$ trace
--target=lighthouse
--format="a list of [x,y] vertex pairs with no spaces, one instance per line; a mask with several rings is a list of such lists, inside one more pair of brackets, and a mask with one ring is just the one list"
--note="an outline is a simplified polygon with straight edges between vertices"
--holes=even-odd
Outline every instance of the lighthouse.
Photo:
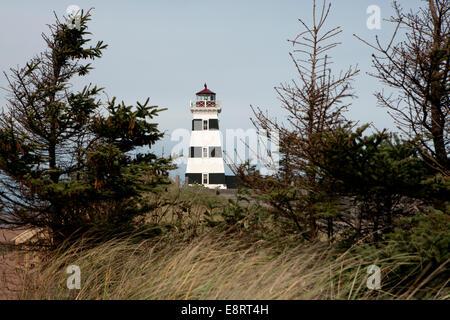
[[216,94],[207,88],[206,82],[203,90],[196,93],[196,99],[190,102],[190,110],[193,115],[189,152],[185,177],[188,185],[199,184],[212,189],[226,189],[224,163],[222,153],[221,136],[220,136],[218,115],[221,111],[221,102],[216,100]]

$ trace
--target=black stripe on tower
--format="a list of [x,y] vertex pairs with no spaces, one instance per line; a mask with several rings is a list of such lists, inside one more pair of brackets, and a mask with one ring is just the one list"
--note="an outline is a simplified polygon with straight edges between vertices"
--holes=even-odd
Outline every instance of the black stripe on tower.
[[[202,173],[187,173],[186,172],[185,177],[187,180],[187,184],[195,184],[195,183],[199,184],[203,184],[202,179]],[[225,184],[225,174],[223,173],[209,173],[209,184]]]
[[225,174],[223,173],[210,173],[209,176],[209,184],[225,184]]
[[185,176],[187,183],[188,184],[192,184],[196,183],[198,184],[202,184],[202,174],[200,173],[186,173]]

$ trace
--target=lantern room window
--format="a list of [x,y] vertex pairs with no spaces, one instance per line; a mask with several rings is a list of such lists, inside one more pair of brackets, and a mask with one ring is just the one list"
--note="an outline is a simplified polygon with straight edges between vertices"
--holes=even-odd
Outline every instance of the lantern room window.
[[197,101],[215,101],[215,96],[213,95],[197,95]]

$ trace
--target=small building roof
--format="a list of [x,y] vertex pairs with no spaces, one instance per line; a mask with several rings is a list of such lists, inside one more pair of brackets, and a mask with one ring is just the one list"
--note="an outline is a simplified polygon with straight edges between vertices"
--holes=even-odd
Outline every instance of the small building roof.
[[196,93],[196,95],[215,95],[215,93],[211,91],[207,88],[207,84],[205,82],[204,87],[204,89]]

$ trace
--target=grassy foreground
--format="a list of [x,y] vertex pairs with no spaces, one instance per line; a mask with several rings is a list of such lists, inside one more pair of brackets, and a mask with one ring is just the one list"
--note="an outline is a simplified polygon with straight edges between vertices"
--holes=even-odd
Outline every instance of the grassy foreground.
[[[282,219],[274,220],[254,204],[242,202],[238,205],[201,188],[178,188],[172,185],[162,198],[155,198],[159,208],[151,213],[141,222],[155,232],[152,237],[145,239],[136,235],[100,242],[87,237],[59,250],[43,253],[41,262],[21,273],[20,299],[279,299],[450,299],[450,255],[447,249],[450,242],[450,221],[448,213],[437,212],[424,216],[407,228],[407,233],[401,232],[376,246],[358,242],[349,247],[338,241],[331,244],[325,239],[313,243],[303,241]],[[78,265],[81,271],[81,290],[71,290],[67,289],[67,268],[71,265]],[[369,265],[378,265],[381,270],[381,290],[370,290],[367,286]]]
[[[203,234],[189,242],[175,240],[147,241],[136,242],[131,239],[109,241],[91,249],[80,251],[81,244],[52,257],[50,262],[24,276],[25,285],[20,298],[29,299],[305,299],[449,299],[450,293],[448,282],[433,283],[433,279],[444,275],[448,268],[448,260],[427,274],[412,271],[413,278],[398,275],[401,267],[415,264],[416,257],[406,254],[398,254],[382,259],[378,250],[362,250],[355,248],[343,250],[320,243],[294,246],[287,244],[275,244],[262,240],[251,242],[247,239],[223,232]],[[382,268],[382,290],[369,290],[366,285],[368,275],[367,266],[374,263]],[[73,264],[81,266],[81,290],[68,290],[66,284],[67,278],[66,267]]]

